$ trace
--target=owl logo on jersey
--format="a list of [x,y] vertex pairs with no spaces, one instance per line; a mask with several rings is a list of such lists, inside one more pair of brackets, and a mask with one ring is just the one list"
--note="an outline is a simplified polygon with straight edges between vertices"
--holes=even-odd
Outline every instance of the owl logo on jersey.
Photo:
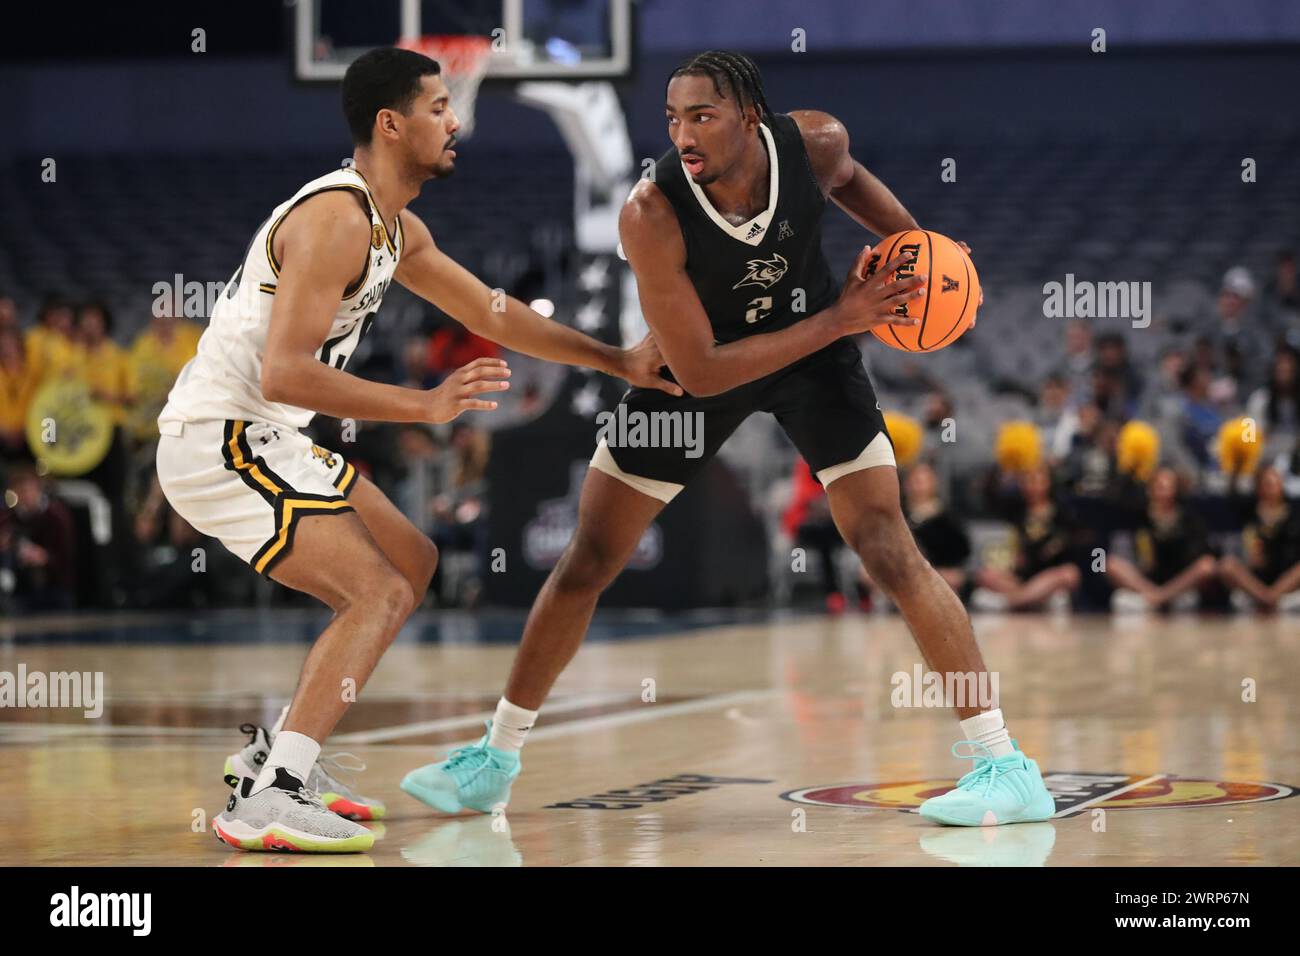
[[333,453],[326,449],[318,445],[312,445],[312,453],[315,458],[323,461],[326,468],[333,468],[336,463],[336,460]]
[[788,269],[788,261],[779,254],[775,254],[769,259],[752,259],[747,262],[748,273],[738,282],[733,286],[733,290],[749,285],[756,285],[765,289],[770,288],[780,281]]

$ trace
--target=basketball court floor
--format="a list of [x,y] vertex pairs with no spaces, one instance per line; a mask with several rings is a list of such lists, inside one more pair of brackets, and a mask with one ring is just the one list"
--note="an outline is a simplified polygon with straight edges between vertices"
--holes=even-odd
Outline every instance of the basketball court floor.
[[1047,823],[983,829],[936,828],[908,810],[952,783],[969,765],[948,755],[958,729],[950,710],[893,707],[897,672],[911,680],[919,656],[897,615],[797,616],[719,612],[678,618],[605,614],[548,702],[523,754],[524,768],[505,816],[437,817],[397,788],[403,773],[479,736],[500,692],[523,621],[517,614],[421,612],[394,645],[324,752],[346,751],[366,764],[359,789],[389,804],[372,853],[356,856],[240,854],[217,842],[209,827],[229,793],[221,782],[223,759],[243,744],[240,722],[271,722],[291,691],[308,642],[326,620],[315,612],[280,610],[0,623],[0,672],[103,671],[106,703],[98,720],[68,709],[0,708],[0,864],[258,866],[605,865],[1204,866],[1300,863],[1300,743],[1300,624],[1287,618],[976,616],[976,627],[1014,736],[1040,763],[1058,802],[1058,817]]

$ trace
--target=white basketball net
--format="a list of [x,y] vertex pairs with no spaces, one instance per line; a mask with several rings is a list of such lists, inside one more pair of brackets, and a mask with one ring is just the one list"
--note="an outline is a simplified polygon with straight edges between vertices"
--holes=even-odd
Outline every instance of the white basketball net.
[[437,61],[441,68],[441,76],[451,95],[451,104],[460,123],[457,138],[468,138],[473,132],[477,91],[486,72],[491,53],[491,40],[487,37],[472,35],[431,35],[400,41],[396,46],[421,53]]

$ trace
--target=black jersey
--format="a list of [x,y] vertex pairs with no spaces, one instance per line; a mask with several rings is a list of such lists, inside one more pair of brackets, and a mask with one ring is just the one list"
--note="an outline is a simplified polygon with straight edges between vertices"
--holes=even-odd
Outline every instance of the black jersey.
[[1204,525],[1197,516],[1181,506],[1167,517],[1158,518],[1149,512],[1143,514],[1134,537],[1135,551],[1139,567],[1154,583],[1161,584],[1166,583],[1209,552],[1207,532]]
[[769,152],[769,206],[749,221],[737,227],[727,222],[714,208],[700,186],[686,173],[676,149],[670,149],[656,164],[655,182],[675,209],[686,247],[686,269],[711,323],[715,340],[724,344],[748,335],[778,331],[831,305],[839,294],[821,247],[821,220],[827,202],[814,176],[799,127],[787,114],[774,114],[758,130]]

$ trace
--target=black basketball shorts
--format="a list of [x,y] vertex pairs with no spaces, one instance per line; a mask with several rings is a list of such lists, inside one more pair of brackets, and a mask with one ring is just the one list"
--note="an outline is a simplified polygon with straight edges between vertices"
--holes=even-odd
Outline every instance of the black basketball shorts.
[[876,466],[895,464],[892,442],[856,344],[841,339],[826,348],[768,376],[712,397],[675,396],[653,389],[629,388],[605,426],[590,465],[657,499],[668,502],[708,463],[739,425],[754,412],[772,413],[823,486],[849,473]]

